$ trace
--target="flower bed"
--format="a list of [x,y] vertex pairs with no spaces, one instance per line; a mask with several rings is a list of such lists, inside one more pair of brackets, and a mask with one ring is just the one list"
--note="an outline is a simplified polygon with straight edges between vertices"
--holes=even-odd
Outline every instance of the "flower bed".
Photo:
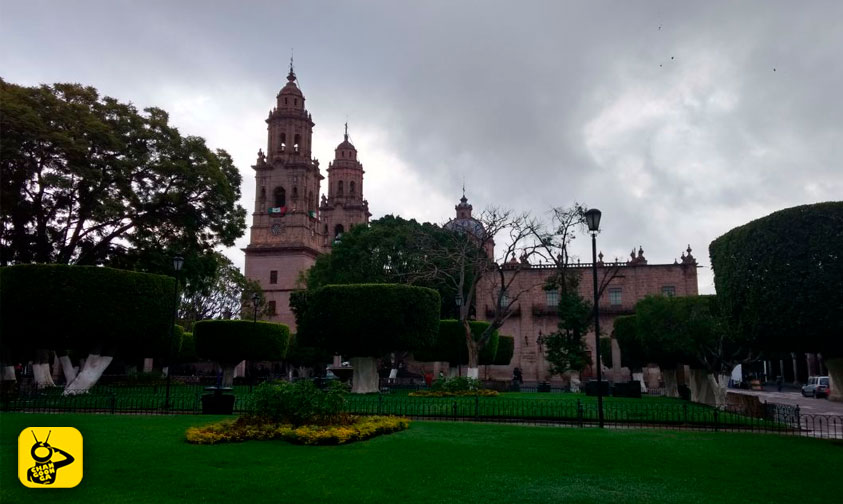
[[186,439],[189,444],[213,444],[231,442],[241,442],[249,440],[259,440],[282,439],[295,444],[318,445],[333,445],[365,440],[376,436],[408,429],[410,421],[406,418],[390,416],[366,416],[364,417],[350,417],[347,424],[322,426],[314,425],[304,425],[297,427],[287,424],[279,424],[272,421],[254,417],[241,417],[233,421],[227,420],[201,427],[191,427],[186,432]]

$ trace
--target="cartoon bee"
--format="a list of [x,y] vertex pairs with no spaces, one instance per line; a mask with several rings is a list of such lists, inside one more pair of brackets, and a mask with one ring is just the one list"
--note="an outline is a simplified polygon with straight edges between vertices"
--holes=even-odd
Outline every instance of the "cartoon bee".
[[[38,441],[34,431],[31,431],[36,443],[31,447],[31,456],[36,462],[35,466],[27,470],[27,480],[37,484],[52,485],[56,480],[56,474],[57,470],[74,462],[75,458],[68,453],[58,448],[51,446],[48,442],[51,432],[50,430],[46,439],[42,442]],[[54,462],[51,460],[54,454],[64,455],[64,459]]]

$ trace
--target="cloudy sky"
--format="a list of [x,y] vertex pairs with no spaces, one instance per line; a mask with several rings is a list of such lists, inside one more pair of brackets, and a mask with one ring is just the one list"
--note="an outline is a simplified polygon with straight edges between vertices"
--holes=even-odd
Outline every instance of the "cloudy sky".
[[[296,72],[315,122],[314,154],[326,168],[346,122],[366,170],[365,194],[375,218],[391,213],[441,223],[453,215],[463,181],[475,209],[496,204],[546,217],[549,209],[578,201],[604,211],[599,246],[609,258],[626,257],[632,247],[642,246],[650,263],[672,263],[689,243],[701,263],[700,290],[714,292],[707,251],[710,241],[731,228],[781,208],[843,198],[843,28],[843,2],[507,1],[348,1],[0,1],[0,77],[22,85],[77,81],[140,107],[159,106],[167,110],[182,133],[205,137],[211,147],[229,150],[244,176],[243,206],[253,209],[254,179],[250,167],[259,148],[265,148],[265,118],[285,80],[292,48]],[[587,239],[580,239],[575,251],[586,260],[590,255]],[[234,247],[226,253],[241,266],[244,255]]]

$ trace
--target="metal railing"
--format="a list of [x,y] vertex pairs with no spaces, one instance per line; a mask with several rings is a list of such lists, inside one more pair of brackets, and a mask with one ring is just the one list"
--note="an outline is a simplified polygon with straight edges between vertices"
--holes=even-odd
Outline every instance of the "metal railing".
[[[343,409],[345,413],[360,415],[395,415],[425,420],[485,422],[588,427],[597,425],[597,405],[590,398],[577,394],[548,394],[547,398],[491,397],[472,396],[450,397],[416,397],[388,394],[348,395]],[[758,432],[824,438],[843,439],[843,416],[804,414],[795,406],[767,403],[761,411],[744,411],[732,408],[718,408],[678,400],[659,403],[625,400],[604,404],[605,424],[613,428],[648,428],[742,432]],[[172,388],[168,403],[162,386],[132,387],[110,386],[96,389],[86,394],[64,396],[61,389],[48,389],[13,395],[4,395],[0,400],[0,410],[41,413],[84,413],[150,415],[171,414],[198,414],[202,412],[202,396],[207,393],[202,386],[181,386]],[[234,412],[240,414],[253,413],[250,386],[237,386],[234,391]]]

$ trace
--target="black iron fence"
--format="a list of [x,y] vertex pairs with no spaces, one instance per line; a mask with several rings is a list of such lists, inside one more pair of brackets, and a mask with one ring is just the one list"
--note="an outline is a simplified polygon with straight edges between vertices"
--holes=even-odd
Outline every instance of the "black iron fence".
[[[398,394],[372,394],[368,395],[348,395],[343,409],[349,414],[368,415],[396,415],[425,420],[485,422],[584,427],[596,426],[598,417],[596,401],[579,394],[550,394],[547,399],[514,396],[416,397]],[[843,439],[843,416],[803,414],[797,406],[766,403],[762,411],[744,411],[734,408],[716,408],[679,400],[622,400],[604,403],[605,425],[614,428],[651,428],[774,433],[788,435]],[[167,398],[164,386],[123,387],[115,386],[99,387],[86,394],[64,396],[61,389],[49,389],[4,395],[0,401],[0,410],[45,413],[168,414],[198,414],[202,412],[202,396],[208,393],[202,385],[180,385],[172,388]],[[243,414],[253,412],[249,385],[234,387],[234,413]]]

